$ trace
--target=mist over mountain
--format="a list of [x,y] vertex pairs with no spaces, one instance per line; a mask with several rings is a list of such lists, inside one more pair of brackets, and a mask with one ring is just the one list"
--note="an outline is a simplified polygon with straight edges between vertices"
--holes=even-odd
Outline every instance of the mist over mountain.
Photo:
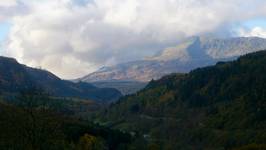
[[0,0],[0,150],[266,150],[266,0],[79,0]]
[[262,49],[266,49],[266,39],[262,38],[254,37],[248,37],[224,38],[211,38],[197,37],[193,37],[184,41],[173,47],[170,47],[163,50],[157,55],[142,60],[125,63],[114,66],[109,67],[105,67],[95,72],[76,80],[87,82],[92,82],[114,80],[119,80],[136,81],[147,82],[153,79],[158,79],[164,75],[177,72],[181,73],[185,73],[190,71],[196,68],[214,64],[219,61],[233,60],[239,56],[252,52],[254,52]]
[[92,82],[91,84],[97,87],[102,88],[114,88],[118,90],[124,95],[128,95],[133,94],[139,91],[139,90],[144,88],[148,83],[144,82],[132,81],[127,81],[115,80],[111,80],[109,81],[104,81]]

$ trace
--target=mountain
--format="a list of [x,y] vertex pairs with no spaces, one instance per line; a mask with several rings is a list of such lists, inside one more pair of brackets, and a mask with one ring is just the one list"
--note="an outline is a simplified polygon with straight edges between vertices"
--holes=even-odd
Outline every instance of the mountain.
[[94,82],[90,83],[97,87],[102,88],[114,88],[119,90],[123,95],[127,95],[135,93],[141,89],[143,89],[147,84],[147,83],[135,81],[124,81],[116,80],[112,80],[110,81],[102,81]]
[[24,65],[19,64],[16,60],[12,58],[0,57],[0,91],[1,95],[7,95],[17,93],[23,90],[28,89],[35,87],[41,88],[45,90],[46,92],[50,93],[54,96],[63,97],[72,97],[86,99],[90,99],[100,101],[112,101],[117,99],[122,95],[118,90],[110,88],[98,88],[90,84],[82,82],[74,83],[68,81],[62,80],[53,74],[47,71],[28,67]]
[[105,67],[95,72],[76,80],[87,82],[95,82],[102,81],[119,80],[134,81],[147,82],[153,79],[158,79],[164,75],[177,72],[181,73],[185,73],[190,71],[196,68],[215,64],[216,62],[221,61],[232,60],[240,56],[248,53],[257,51],[262,49],[266,49],[266,39],[255,37],[247,37],[225,38],[216,38],[195,37],[187,39],[181,42],[176,46],[170,47],[165,49],[158,54],[152,57],[147,58],[143,60],[124,63],[109,67]]
[[159,149],[178,149],[182,150],[203,149],[236,149],[239,147],[255,147],[254,149],[262,144],[266,145],[266,60],[266,51],[261,51],[243,56],[236,60],[231,62],[219,62],[214,66],[199,68],[188,73],[182,74],[174,74],[166,76],[156,81],[151,81],[146,88],[135,94],[121,98],[119,101],[113,104],[107,109],[98,114],[98,118],[95,121],[123,131],[129,132],[143,140],[138,142],[138,149],[148,149],[155,146]]

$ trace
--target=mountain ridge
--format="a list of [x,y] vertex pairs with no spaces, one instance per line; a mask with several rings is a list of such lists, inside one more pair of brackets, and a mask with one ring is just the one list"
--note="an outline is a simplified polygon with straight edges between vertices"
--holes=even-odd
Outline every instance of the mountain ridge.
[[[118,90],[110,88],[98,88],[88,83],[78,82],[79,83],[74,83],[70,81],[62,80],[58,77],[48,71],[29,67],[25,65],[19,64],[14,58],[10,58],[1,56],[0,59],[0,92],[7,94],[18,93],[23,90],[37,87],[42,89],[54,96],[65,97],[73,97],[86,99],[90,99],[100,101],[110,101],[118,99],[122,95]],[[104,95],[101,93],[105,93]]]
[[214,38],[196,37],[192,37],[180,43],[176,46],[167,48],[162,51],[158,54],[154,56],[146,58],[142,60],[124,63],[109,67],[105,67],[105,69],[101,69],[76,80],[77,81],[91,82],[95,82],[107,80],[126,80],[133,81],[148,82],[153,79],[158,79],[164,75],[177,72],[181,73],[185,73],[190,71],[198,67],[202,67],[215,64],[216,62],[221,61],[233,60],[238,57],[247,53],[252,52],[258,51],[262,49],[266,49],[266,39],[261,38],[257,37],[245,37],[223,38]]

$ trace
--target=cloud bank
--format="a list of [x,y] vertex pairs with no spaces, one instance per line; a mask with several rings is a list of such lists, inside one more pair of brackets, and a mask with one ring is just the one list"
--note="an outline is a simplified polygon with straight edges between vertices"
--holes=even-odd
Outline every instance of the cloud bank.
[[[190,36],[206,34],[215,32],[230,35],[232,28],[242,22],[253,18],[266,16],[266,2],[261,0],[226,0],[162,0],[64,0],[0,0],[0,21],[7,20],[13,23],[4,48],[4,55],[17,58],[20,62],[32,66],[40,66],[51,71],[63,78],[75,78],[89,73],[104,65],[111,65],[122,62],[139,59],[152,54],[163,48],[176,43],[180,40]],[[243,30],[241,34],[248,35],[248,31]]]
[[239,33],[240,36],[245,37],[255,36],[258,37],[266,38],[266,30],[261,27],[255,27],[251,29],[245,29],[243,28],[239,29],[238,33]]

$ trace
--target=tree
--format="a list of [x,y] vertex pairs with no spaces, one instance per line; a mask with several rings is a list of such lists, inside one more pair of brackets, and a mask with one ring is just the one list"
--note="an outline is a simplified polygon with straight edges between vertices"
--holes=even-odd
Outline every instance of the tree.
[[6,105],[2,105],[3,108],[0,117],[1,121],[0,126],[1,133],[0,138],[6,139],[0,144],[9,149],[25,149],[29,150],[56,149],[63,146],[64,140],[64,135],[61,129],[61,122],[57,114],[50,110],[47,104],[50,99],[48,95],[41,91],[37,89],[32,89],[22,92],[17,98],[18,106]]
[[102,140],[98,138],[97,138],[94,136],[87,134],[86,134],[80,138],[78,146],[77,145],[78,150],[105,150],[106,148]]

